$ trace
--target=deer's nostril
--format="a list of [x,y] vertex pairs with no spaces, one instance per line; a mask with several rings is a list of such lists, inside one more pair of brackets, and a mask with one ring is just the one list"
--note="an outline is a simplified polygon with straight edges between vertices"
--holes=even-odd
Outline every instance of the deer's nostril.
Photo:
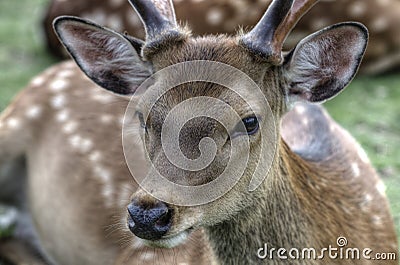
[[160,218],[156,221],[155,225],[157,228],[161,228],[162,229],[167,226],[170,225],[172,219],[172,215],[173,211],[172,209],[167,209],[167,213],[166,211],[162,216],[161,214]]
[[128,207],[128,226],[132,233],[141,238],[149,240],[153,240],[160,239],[163,235],[167,233],[171,226],[173,213],[172,209],[169,209],[165,203],[159,202],[155,204],[140,204],[134,200]]

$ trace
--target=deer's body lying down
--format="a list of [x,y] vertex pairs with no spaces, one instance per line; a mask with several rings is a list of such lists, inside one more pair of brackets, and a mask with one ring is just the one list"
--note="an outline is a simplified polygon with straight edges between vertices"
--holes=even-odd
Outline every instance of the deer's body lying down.
[[[34,79],[31,83],[4,112],[1,121],[1,161],[6,161],[13,157],[26,156],[29,177],[27,181],[28,203],[44,251],[55,264],[112,264],[118,259],[121,264],[178,264],[185,261],[190,264],[200,259],[208,262],[213,257],[207,256],[207,246],[195,238],[202,238],[202,233],[196,233],[193,238],[197,244],[189,244],[173,250],[156,250],[145,246],[132,236],[126,226],[126,210],[131,193],[137,189],[137,185],[126,167],[121,142],[121,128],[124,112],[128,101],[100,89],[80,72],[73,62],[67,62],[51,68]],[[142,147],[138,144],[138,164],[141,168],[143,164],[140,154]]]
[[[70,62],[52,68],[33,80],[31,84],[3,113],[0,120],[0,162],[26,155],[28,175],[27,185],[28,203],[41,245],[47,258],[58,264],[262,264],[321,264],[321,260],[300,260],[260,259],[256,253],[266,243],[273,248],[315,248],[319,250],[335,244],[338,237],[347,237],[348,247],[369,248],[375,252],[397,252],[396,237],[382,183],[359,145],[319,107],[305,104],[298,105],[280,122],[290,104],[297,101],[322,102],[340,92],[354,76],[366,46],[367,36],[365,28],[355,23],[337,25],[304,39],[282,62],[280,47],[285,36],[304,10],[311,2],[275,1],[259,25],[250,33],[236,37],[225,36],[193,38],[176,25],[170,1],[133,1],[133,5],[143,18],[148,35],[146,43],[113,32],[77,18],[64,17],[54,22],[57,33],[84,72],[99,85],[118,94],[129,95],[120,97],[102,91]],[[234,187],[221,197],[206,204],[181,206],[156,199],[152,196],[166,196],[167,200],[176,200],[180,195],[156,182],[152,182],[151,196],[135,183],[127,166],[121,142],[121,130],[124,112],[133,93],[142,82],[154,72],[182,62],[207,60],[222,63],[243,71],[259,86],[271,109],[272,116],[265,112],[262,99],[245,85],[239,88],[247,97],[245,102],[226,87],[202,82],[183,83],[168,91],[150,109],[149,102],[160,95],[159,86],[197,69],[188,68],[173,75],[162,74],[155,77],[135,107],[139,120],[127,126],[132,130],[130,145],[124,149],[137,155],[127,162],[140,174],[154,175],[157,168],[166,179],[187,186],[201,185],[216,179],[230,157],[231,142],[238,141],[239,148],[248,141],[250,155],[243,176]],[[201,117],[190,120],[190,126],[183,126],[179,138],[181,152],[191,159],[198,157],[200,140],[206,137],[213,138],[217,149],[215,159],[208,167],[197,172],[184,170],[170,163],[160,145],[162,123],[172,108],[185,100],[206,96],[219,99],[232,107],[239,115],[239,120],[227,116],[223,108],[195,103],[184,113],[172,117],[177,119],[197,109],[228,119],[228,127],[224,129],[212,119]],[[276,137],[276,153],[268,149],[272,158],[271,168],[261,171],[265,178],[255,191],[249,191],[249,182],[262,146],[260,133],[275,126],[270,137]],[[371,260],[331,260],[326,256],[324,262],[339,264],[370,264]],[[242,84],[235,76],[227,76],[233,83]],[[274,34],[263,32],[264,27],[275,29]],[[293,17],[283,19],[291,7]],[[257,107],[250,111],[246,102]],[[152,247],[174,247],[170,249],[157,249]],[[151,160],[153,167],[149,170],[147,165]],[[210,74],[223,75],[224,71]],[[140,138],[145,142],[145,150]]]

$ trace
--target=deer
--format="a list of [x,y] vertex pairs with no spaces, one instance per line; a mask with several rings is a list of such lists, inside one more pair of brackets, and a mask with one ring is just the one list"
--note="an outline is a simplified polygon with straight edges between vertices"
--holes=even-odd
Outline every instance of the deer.
[[[310,259],[290,260],[262,257],[265,245],[275,249],[308,248],[323,249],[345,237],[347,247],[372,250],[376,253],[397,253],[398,248],[395,230],[383,184],[364,151],[351,135],[332,119],[319,103],[332,98],[343,90],[355,76],[368,43],[368,31],[361,23],[344,22],[321,30],[301,40],[293,50],[287,53],[282,52],[283,42],[297,22],[317,1],[313,0],[274,0],[253,30],[232,35],[191,36],[189,28],[178,25],[171,0],[129,0],[143,22],[146,33],[145,41],[105,28],[85,19],[68,16],[58,17],[54,23],[55,31],[75,62],[68,61],[52,67],[33,79],[26,89],[7,107],[0,117],[0,160],[2,167],[24,156],[27,169],[26,190],[28,207],[38,244],[32,247],[38,250],[45,261],[54,264],[287,264],[373,264],[370,259],[333,260],[326,256],[321,260]],[[229,173],[240,176],[223,194],[206,202],[197,199],[207,199],[211,193],[178,193],[165,183],[175,183],[189,189],[211,184],[210,192],[231,160],[234,167]],[[175,151],[187,158],[186,164],[178,165],[167,156],[170,149],[162,146],[164,131],[179,128],[179,133],[178,144]],[[209,163],[195,171],[184,168],[206,153],[214,154]],[[234,88],[195,77],[202,75],[212,78],[221,78]],[[397,264],[396,260],[378,261],[374,259],[373,263]],[[173,83],[178,78],[193,78],[187,82]],[[141,182],[133,178],[135,174],[144,176]],[[0,254],[7,256],[4,246],[0,245]],[[182,199],[194,199],[195,203],[185,203]],[[10,170],[11,180],[18,178]],[[166,90],[163,86],[175,84]]]
[[[400,11],[400,3],[396,0],[377,1],[373,0],[323,0],[309,11],[308,15],[302,19],[284,44],[285,50],[290,50],[302,39],[318,29],[343,21],[359,21],[368,27],[370,32],[370,43],[365,55],[359,73],[366,75],[376,75],[398,70],[400,59],[399,51],[400,43],[399,37]],[[255,25],[261,17],[271,0],[264,0],[260,1],[246,0],[231,1],[227,0],[218,0],[188,1],[176,0],[174,2],[177,15],[181,20],[187,22],[195,35],[224,33],[235,34],[238,25],[244,28],[249,28]],[[102,1],[98,0],[84,1],[60,1],[52,0],[48,7],[43,22],[47,46],[52,53],[59,57],[65,58],[66,54],[61,43],[57,39],[52,27],[52,21],[59,15],[71,15],[86,18],[121,32],[127,31],[133,36],[144,39],[144,34],[139,17],[131,13],[128,1],[114,0]]]
[[[203,231],[196,231],[188,239],[186,243],[171,249],[159,249],[145,245],[138,238],[134,237],[126,226],[126,210],[131,193],[137,189],[138,185],[132,177],[124,161],[124,155],[120,135],[122,128],[124,112],[128,103],[124,98],[112,94],[100,88],[83,74],[76,64],[70,61],[66,61],[51,67],[33,79],[15,100],[1,115],[0,122],[1,153],[0,158],[0,186],[1,202],[14,206],[19,210],[13,238],[0,239],[0,257],[14,264],[149,264],[215,264],[214,257]],[[141,145],[136,143],[138,156],[135,162],[141,170],[145,171]],[[66,148],[67,152],[60,155],[58,148]],[[50,144],[49,137],[52,132],[56,133]],[[53,161],[49,156],[58,157]]]

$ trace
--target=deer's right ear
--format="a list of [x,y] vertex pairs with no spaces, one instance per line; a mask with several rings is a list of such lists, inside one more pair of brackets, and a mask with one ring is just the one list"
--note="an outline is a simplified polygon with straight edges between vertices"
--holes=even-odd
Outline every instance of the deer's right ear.
[[117,94],[128,95],[133,94],[136,90],[152,73],[152,67],[150,63],[143,61],[137,50],[142,44],[138,42],[132,43],[133,40],[111,30],[102,27],[89,21],[74,17],[65,16],[55,19],[53,24],[56,34],[72,57],[87,76],[100,86]]

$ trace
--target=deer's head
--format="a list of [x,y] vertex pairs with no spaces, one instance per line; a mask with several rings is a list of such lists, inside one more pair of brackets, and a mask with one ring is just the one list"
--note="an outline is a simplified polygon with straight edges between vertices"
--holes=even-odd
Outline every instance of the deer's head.
[[[253,203],[265,191],[262,186],[249,192],[249,184],[254,177],[259,178],[268,173],[268,166],[273,164],[276,159],[276,147],[279,137],[279,120],[289,105],[297,101],[322,102],[338,94],[354,77],[366,48],[368,36],[366,28],[358,23],[337,24],[304,38],[291,52],[283,55],[282,46],[287,36],[298,20],[317,0],[275,0],[252,31],[234,36],[218,36],[192,37],[187,29],[177,24],[171,0],[129,0],[141,17],[147,33],[146,42],[115,32],[82,19],[71,17],[59,17],[54,23],[57,34],[69,52],[86,75],[103,88],[129,98],[139,89],[143,91],[137,103],[127,114],[141,120],[140,133],[151,165],[146,178],[145,190],[140,188],[132,197],[132,201],[128,207],[128,224],[133,233],[154,245],[170,247],[181,242],[192,228],[213,225],[228,219]],[[205,189],[188,189],[214,183],[223,172],[229,181],[229,174],[236,175],[233,185],[215,185],[220,189],[227,188],[226,193],[213,197],[212,185]],[[184,187],[179,192],[163,184],[169,182]],[[263,182],[268,182],[274,177],[272,169]],[[193,203],[181,203],[183,197],[186,201],[193,197]]]

